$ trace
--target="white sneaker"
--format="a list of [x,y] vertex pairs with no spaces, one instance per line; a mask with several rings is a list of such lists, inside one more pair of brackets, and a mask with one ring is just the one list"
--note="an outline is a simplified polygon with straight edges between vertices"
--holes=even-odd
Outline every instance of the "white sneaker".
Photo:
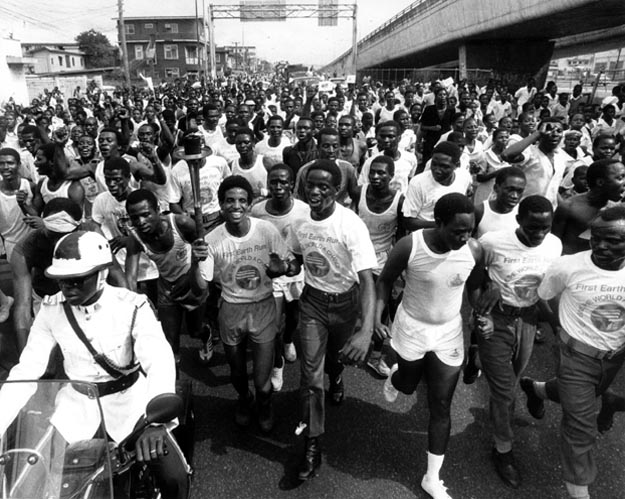
[[391,380],[392,374],[396,372],[398,368],[398,364],[394,364],[391,368],[388,376],[384,383],[383,388],[383,393],[385,398],[387,402],[391,403],[395,402],[398,396],[399,392],[393,385]]
[[290,342],[292,343],[285,343],[284,346],[284,357],[287,362],[292,363],[297,359],[297,355],[294,343]]
[[272,370],[271,379],[271,383],[272,387],[275,392],[281,391],[283,384],[283,368],[275,368],[275,366]]
[[198,350],[198,358],[200,363],[204,365],[208,364],[211,359],[213,355],[213,347],[212,340],[209,336],[209,340]]
[[430,480],[427,474],[422,478],[421,486],[426,493],[430,495],[434,499],[452,499],[447,492],[447,488],[443,484],[443,480]]

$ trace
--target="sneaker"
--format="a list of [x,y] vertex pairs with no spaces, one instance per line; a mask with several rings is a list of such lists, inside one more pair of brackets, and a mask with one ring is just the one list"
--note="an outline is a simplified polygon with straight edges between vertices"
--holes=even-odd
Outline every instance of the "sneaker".
[[383,389],[383,393],[386,401],[390,403],[394,403],[398,397],[399,391],[393,386],[392,381],[392,375],[396,372],[398,368],[398,364],[394,364],[390,369],[389,375],[384,383]]
[[284,357],[287,362],[292,363],[297,359],[297,355],[294,343],[290,342],[292,343],[285,343],[284,346]]
[[476,364],[478,347],[472,344],[469,348],[467,364],[466,365],[463,372],[463,382],[468,385],[474,383],[478,378],[481,374],[481,369]]
[[201,365],[207,365],[210,361],[212,357],[214,352],[213,345],[211,338],[209,337],[208,341],[198,350],[198,359]]
[[260,402],[260,398],[259,396],[258,411],[258,420],[259,426],[262,432],[266,433],[270,433],[274,426],[274,412],[272,402],[270,397],[261,404]]
[[371,358],[367,361],[367,365],[374,373],[382,378],[386,378],[389,376],[390,370],[389,366],[385,362],[381,357],[376,358]]
[[527,396],[527,408],[530,414],[536,419],[542,419],[545,414],[545,409],[544,400],[537,396],[534,387],[534,381],[530,378],[526,377],[522,377],[520,381],[520,386]]
[[14,298],[10,296],[6,296],[6,301],[1,304],[3,305],[0,305],[0,323],[2,323],[6,321],[9,317],[10,313],[10,311],[14,303]]
[[271,375],[271,384],[274,392],[280,392],[283,386],[283,371],[284,367],[279,368],[273,367]]
[[239,397],[237,403],[235,411],[235,422],[238,426],[245,427],[249,426],[251,424],[252,412],[252,406],[254,399],[254,395],[249,391],[245,397]]
[[434,499],[452,499],[447,492],[447,488],[445,487],[442,480],[430,480],[427,474],[423,478],[421,484],[422,489]]

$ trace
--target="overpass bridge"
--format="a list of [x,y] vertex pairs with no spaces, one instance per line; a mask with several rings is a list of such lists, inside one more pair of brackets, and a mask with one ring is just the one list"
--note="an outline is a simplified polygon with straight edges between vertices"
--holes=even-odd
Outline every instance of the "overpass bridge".
[[[357,69],[384,68],[422,68],[454,63],[459,67],[461,78],[470,68],[490,68],[497,76],[509,80],[524,80],[530,75],[543,80],[552,56],[561,57],[623,46],[625,39],[625,0],[418,0],[359,41],[357,48]],[[323,68],[324,72],[341,74],[353,72],[350,50]]]

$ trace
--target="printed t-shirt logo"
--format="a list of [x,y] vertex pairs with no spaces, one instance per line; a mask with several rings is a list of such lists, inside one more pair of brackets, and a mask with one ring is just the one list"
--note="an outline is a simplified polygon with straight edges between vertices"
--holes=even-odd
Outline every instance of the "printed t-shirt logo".
[[460,274],[459,273],[452,276],[450,276],[447,282],[449,287],[456,287],[464,285],[464,281]]
[[511,287],[514,291],[515,295],[521,300],[526,301],[537,301],[538,297],[537,290],[542,280],[542,275],[523,275],[514,280],[514,278],[511,279]]
[[321,254],[318,252],[314,251],[306,255],[305,259],[305,263],[306,267],[311,274],[316,277],[321,277],[325,276],[329,273],[330,269],[330,265],[327,259]]
[[590,314],[590,319],[594,326],[599,330],[605,332],[613,332],[621,330],[625,325],[625,309],[620,305],[616,303],[608,303],[597,306]]
[[257,289],[260,285],[261,280],[261,276],[259,270],[255,266],[249,265],[240,265],[235,272],[235,281],[238,287],[245,290],[253,290]]

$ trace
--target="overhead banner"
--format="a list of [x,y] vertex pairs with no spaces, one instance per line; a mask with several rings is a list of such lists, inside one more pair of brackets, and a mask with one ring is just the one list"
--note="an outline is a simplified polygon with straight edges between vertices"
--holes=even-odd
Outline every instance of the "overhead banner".
[[287,16],[286,5],[286,0],[272,0],[268,1],[258,0],[241,0],[239,6],[241,22],[267,22],[286,21]]
[[318,0],[318,26],[337,26],[338,22],[338,0]]

